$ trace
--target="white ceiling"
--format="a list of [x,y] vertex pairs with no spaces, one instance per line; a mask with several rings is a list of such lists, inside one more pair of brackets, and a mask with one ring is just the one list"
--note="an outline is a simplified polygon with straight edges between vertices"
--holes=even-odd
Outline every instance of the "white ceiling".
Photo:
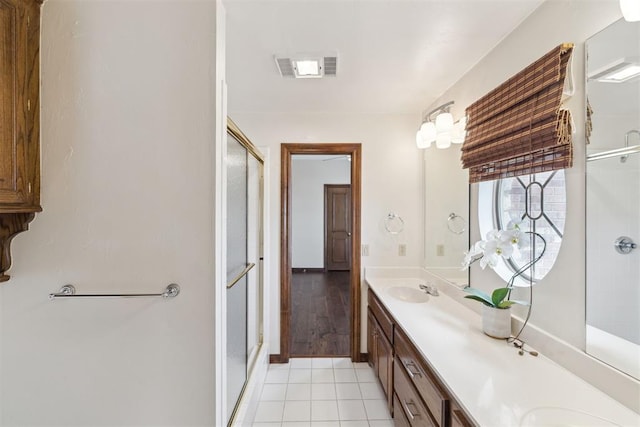
[[[527,17],[544,0],[223,0],[226,11],[226,54],[229,112],[328,112],[353,113],[421,113]],[[274,59],[274,54],[322,53],[338,52],[338,76],[321,79],[294,79],[280,77]]]

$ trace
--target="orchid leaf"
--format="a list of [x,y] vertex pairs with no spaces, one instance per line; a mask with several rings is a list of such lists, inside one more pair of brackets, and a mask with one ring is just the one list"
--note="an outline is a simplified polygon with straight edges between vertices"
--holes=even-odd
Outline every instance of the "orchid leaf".
[[482,302],[486,305],[494,307],[495,305],[492,300],[490,296],[484,292],[474,288],[468,287],[463,290],[471,295],[464,296],[467,298]]
[[498,288],[493,291],[493,292],[491,296],[491,300],[492,300],[494,306],[499,307],[500,307],[500,305],[506,297],[509,292],[509,288]]
[[527,306],[529,305],[529,303],[525,301],[517,300],[506,300],[501,302],[501,303],[496,306],[499,308],[508,308],[515,304]]

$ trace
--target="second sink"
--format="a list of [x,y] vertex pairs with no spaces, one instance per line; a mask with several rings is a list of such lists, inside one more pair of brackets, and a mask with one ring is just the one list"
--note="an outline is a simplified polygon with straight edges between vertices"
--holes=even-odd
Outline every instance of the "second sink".
[[428,301],[429,297],[425,292],[413,287],[405,286],[392,286],[394,287],[387,288],[386,292],[392,297],[399,300],[404,302],[417,303],[423,303]]

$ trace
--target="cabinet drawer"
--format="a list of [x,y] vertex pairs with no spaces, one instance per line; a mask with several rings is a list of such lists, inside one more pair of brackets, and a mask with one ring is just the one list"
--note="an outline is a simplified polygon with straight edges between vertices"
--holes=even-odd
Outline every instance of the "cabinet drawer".
[[422,359],[407,338],[396,328],[395,337],[396,368],[402,371],[402,372],[415,387],[438,424],[436,424],[443,427],[448,425],[447,418],[448,418],[449,400],[439,385]]
[[393,393],[393,406],[394,408],[393,413],[394,423],[394,427],[410,427],[411,425],[398,398],[397,394]]
[[373,292],[369,288],[368,295],[368,304],[380,326],[382,330],[391,344],[393,344],[393,322],[391,316],[389,315]]
[[428,410],[412,385],[405,371],[397,358],[394,367],[394,404],[393,413],[396,418],[401,417],[401,411],[405,416],[412,427],[438,427],[438,425],[432,417]]
[[475,424],[468,418],[463,410],[455,403],[451,401],[451,427],[473,427]]

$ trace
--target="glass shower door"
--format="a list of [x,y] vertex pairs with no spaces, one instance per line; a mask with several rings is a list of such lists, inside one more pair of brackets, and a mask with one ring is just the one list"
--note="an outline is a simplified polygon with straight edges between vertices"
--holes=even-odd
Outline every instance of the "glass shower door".
[[227,139],[226,169],[227,173],[226,268],[227,289],[226,316],[226,343],[227,347],[226,368],[227,424],[232,421],[250,372],[262,343],[262,250],[263,242],[262,211],[263,161],[256,154],[255,148],[247,141],[242,141],[229,132]]
[[227,144],[227,311],[227,422],[231,419],[236,403],[240,399],[247,376],[247,275],[243,274],[248,265],[248,259],[247,182],[247,151],[235,138],[227,137]]

